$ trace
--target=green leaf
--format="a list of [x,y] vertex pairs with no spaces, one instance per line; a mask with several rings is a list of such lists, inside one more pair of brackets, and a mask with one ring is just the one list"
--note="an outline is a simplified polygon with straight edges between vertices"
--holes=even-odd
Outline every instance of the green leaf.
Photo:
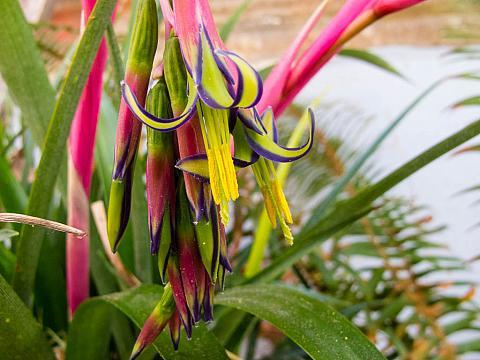
[[[35,143],[40,146],[43,144],[55,103],[55,92],[49,81],[48,76],[34,38],[31,27],[26,21],[22,10],[17,0],[6,0],[2,2],[2,10],[0,14],[0,21],[2,28],[0,35],[0,73],[6,84],[9,92],[22,113],[22,120],[31,132]],[[62,191],[66,190],[67,179],[65,171],[60,171],[60,182]],[[59,161],[62,170],[66,169],[65,156]]]
[[297,344],[314,359],[328,360],[332,359],[385,359],[368,339],[351,323],[342,315],[328,305],[316,298],[310,296],[305,292],[279,285],[263,284],[259,286],[252,285],[237,287],[217,296],[215,302],[219,304],[245,311],[271,323]]
[[[157,285],[143,285],[139,287],[123,292],[90,299],[84,303],[78,308],[72,321],[67,344],[66,360],[85,359],[104,359],[106,350],[105,335],[109,325],[108,317],[112,308],[117,309],[130,318],[138,328],[142,325],[161,297],[164,288]],[[218,359],[227,360],[228,357],[216,338],[202,325],[194,328],[192,339],[188,342],[183,335],[179,350],[175,352],[170,341],[168,331],[164,331],[155,342],[154,346],[165,360],[176,359],[204,359],[213,360]]]
[[334,202],[336,198],[344,189],[361,168],[374,153],[388,136],[424,98],[446,80],[441,78],[430,86],[411,102],[391,124],[387,126],[361,155],[354,161],[352,165],[339,181],[334,185],[332,190],[328,194],[319,207],[315,209],[310,218],[303,228],[303,232],[309,230],[312,225],[315,221],[318,221],[330,205]]
[[343,49],[339,54],[346,57],[350,57],[355,59],[360,60],[372,65],[380,68],[390,73],[398,76],[404,79],[406,77],[402,74],[394,67],[388,62],[379,56],[371,52],[363,50],[357,49]]
[[253,0],[244,0],[237,8],[232,15],[230,15],[226,22],[223,25],[220,30],[220,36],[224,42],[226,42],[234,28],[243,14],[247,9],[252,1]]
[[3,156],[0,159],[0,189],[2,189],[0,192],[0,201],[4,208],[6,212],[22,213],[24,210],[27,203],[27,197],[22,187],[18,181],[17,181],[12,173],[10,165]]
[[467,106],[479,106],[480,104],[480,96],[472,96],[474,97],[467,98],[455,103],[456,104],[452,105],[453,108],[457,108]]
[[6,0],[1,3],[0,21],[2,28],[0,35],[0,72],[15,102],[22,112],[23,118],[30,129],[37,144],[41,145],[48,126],[48,122],[54,109],[55,95],[33,36],[31,27],[26,21],[18,0]]
[[[40,161],[32,187],[28,207],[28,214],[43,218],[47,217],[50,203],[53,195],[55,182],[58,172],[58,166],[64,157],[66,143],[69,133],[70,127],[76,108],[105,29],[108,24],[116,2],[115,0],[99,0],[96,4],[77,48],[63,84],[49,126]],[[32,292],[44,231],[40,229],[24,226],[18,246],[16,271],[13,284],[15,289],[24,302],[30,306],[33,300]]]
[[53,353],[47,341],[40,325],[33,317],[30,311],[25,306],[2,276],[0,276],[0,350],[3,359],[36,359],[43,360],[54,359]]
[[372,203],[382,195],[399,183],[448,152],[460,145],[480,134],[480,120],[477,120],[451,136],[436,144],[385,177],[375,184],[366,188],[349,200],[338,202],[335,207],[317,221],[312,222],[310,229],[301,233],[296,236],[296,242],[293,246],[286,250],[266,268],[256,276],[248,280],[249,282],[266,281],[274,279],[303,256],[307,254],[319,244],[338,231],[351,224],[369,212]]

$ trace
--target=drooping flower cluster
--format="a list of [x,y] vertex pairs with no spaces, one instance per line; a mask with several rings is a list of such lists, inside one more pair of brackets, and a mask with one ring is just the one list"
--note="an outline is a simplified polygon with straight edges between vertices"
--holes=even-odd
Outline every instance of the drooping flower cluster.
[[[145,96],[152,66],[157,24],[154,0],[141,0],[138,4],[136,21],[125,80],[122,84],[122,100],[119,117],[114,169],[108,215],[108,229],[112,248],[115,252],[128,222],[133,171],[140,137],[141,123],[147,124],[147,168],[146,181],[151,254],[158,254],[158,267],[162,280],[168,283],[162,299],[144,326],[134,350],[134,355],[138,354],[169,324],[173,344],[177,348],[181,326],[191,336],[192,326],[202,318],[207,322],[213,319],[212,306],[215,283],[223,288],[226,273],[232,270],[228,261],[225,228],[229,221],[229,202],[239,197],[236,168],[251,166],[265,200],[265,205],[273,226],[278,223],[288,243],[294,242],[289,228],[292,218],[282,189],[277,179],[274,162],[294,161],[307,154],[312,145],[314,121],[311,111],[309,138],[303,146],[296,148],[287,148],[280,145],[273,113],[269,108],[261,116],[255,108],[262,94],[262,82],[257,72],[242,58],[226,49],[217,32],[206,0],[178,0],[161,2],[168,34],[163,55],[163,73]],[[141,31],[149,33],[142,37]]]
[[112,249],[116,250],[128,222],[133,172],[142,123],[147,124],[147,197],[151,252],[158,255],[158,266],[163,281],[168,282],[161,300],[146,322],[135,345],[133,356],[137,356],[168,324],[174,346],[178,346],[181,326],[190,337],[193,326],[202,316],[207,321],[212,319],[212,302],[215,283],[223,284],[226,272],[232,271],[228,262],[225,228],[229,221],[229,203],[239,197],[236,168],[251,167],[263,196],[267,214],[273,226],[279,225],[288,243],[294,240],[289,226],[292,222],[291,213],[276,174],[274,163],[294,161],[306,155],[312,146],[314,126],[313,113],[309,111],[310,126],[306,143],[296,148],[287,148],[279,145],[274,113],[281,113],[307,81],[353,36],[379,18],[417,3],[423,0],[348,0],[324,31],[300,57],[299,51],[318,19],[326,0],[322,4],[268,78],[265,87],[267,92],[262,98],[263,84],[257,72],[242,58],[226,49],[216,30],[207,0],[160,0],[166,27],[166,44],[163,56],[163,74],[149,92],[146,107],[145,101],[157,40],[157,20],[154,0],[139,0],[136,20],[125,80],[122,84],[122,101],[120,110],[114,170],[109,208],[108,228]]

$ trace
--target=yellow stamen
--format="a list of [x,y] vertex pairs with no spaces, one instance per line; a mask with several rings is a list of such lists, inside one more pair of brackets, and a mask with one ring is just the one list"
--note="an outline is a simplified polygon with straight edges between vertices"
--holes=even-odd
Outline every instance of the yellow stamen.
[[290,211],[289,206],[285,197],[283,190],[280,185],[278,179],[275,178],[273,181],[273,189],[276,197],[279,201],[279,206],[284,216],[286,221],[288,224],[292,224],[293,222],[292,216]]
[[200,124],[205,144],[209,170],[210,182],[213,197],[215,204],[220,205],[220,212],[223,224],[227,226],[229,219],[228,204],[230,200],[236,200],[239,195],[236,174],[230,150],[230,136],[228,126],[228,110],[222,110],[212,109],[201,103],[198,107],[201,118]]
[[275,228],[277,224],[277,218],[284,236],[289,245],[293,245],[293,235],[288,225],[293,222],[290,210],[284,194],[276,175],[276,170],[271,161],[261,158],[254,164],[252,166],[253,171],[263,195],[266,211],[273,228]]

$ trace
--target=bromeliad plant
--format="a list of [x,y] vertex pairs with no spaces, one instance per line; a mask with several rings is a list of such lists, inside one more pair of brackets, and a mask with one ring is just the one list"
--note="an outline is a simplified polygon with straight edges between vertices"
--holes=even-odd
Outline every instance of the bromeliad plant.
[[[160,0],[165,26],[165,51],[158,50],[158,4],[153,0],[138,0],[131,32],[126,45],[129,50],[124,73],[110,21],[115,5],[115,0],[98,0],[66,72],[57,100],[38,55],[33,37],[16,0],[6,0],[0,18],[8,31],[0,32],[0,70],[27,129],[12,139],[22,138],[22,150],[32,158],[30,131],[36,144],[45,144],[31,188],[28,173],[35,168],[31,159],[25,158],[24,186],[14,182],[11,141],[3,141],[10,129],[0,128],[0,198],[2,209],[65,222],[63,204],[69,204],[71,222],[78,220],[87,225],[89,209],[97,226],[90,226],[90,273],[93,285],[87,289],[85,242],[77,244],[74,236],[69,241],[84,252],[78,253],[71,247],[65,262],[63,238],[24,226],[17,242],[15,229],[0,233],[0,271],[0,351],[8,358],[53,358],[52,346],[68,359],[138,357],[152,343],[163,359],[182,357],[224,359],[238,351],[247,334],[252,345],[263,328],[259,319],[272,323],[296,344],[287,348],[315,359],[357,358],[380,359],[383,355],[335,307],[367,333],[377,330],[378,322],[365,327],[354,315],[366,308],[369,317],[390,309],[381,301],[399,297],[404,289],[387,275],[379,281],[379,271],[362,271],[377,287],[372,291],[364,279],[342,275],[355,273],[339,247],[334,249],[335,258],[312,262],[305,255],[323,254],[318,247],[323,241],[342,238],[344,234],[359,232],[359,220],[382,212],[372,203],[399,182],[448,151],[480,133],[480,122],[475,122],[429,150],[376,184],[359,184],[358,195],[342,190],[368,156],[362,156],[311,213],[307,224],[301,226],[301,211],[291,212],[282,188],[291,163],[305,156],[311,149],[309,160],[320,160],[325,150],[311,110],[306,111],[284,147],[275,120],[288,108],[296,94],[354,35],[379,18],[419,2],[412,0],[349,0],[309,47],[305,43],[327,2],[323,2],[263,84],[254,68],[238,55],[227,50],[216,29],[207,0]],[[84,150],[78,129],[81,120],[93,132],[94,116],[76,116],[71,134],[70,125],[77,109],[96,110],[85,105],[91,101],[98,104],[102,71],[93,72],[96,92],[83,91],[105,30],[109,38],[110,62],[123,82],[114,96],[103,96],[95,152],[95,167],[92,175],[92,146]],[[82,204],[74,200],[76,185],[67,193],[62,191],[66,181],[61,158],[70,132],[72,156],[85,161],[85,167],[76,165],[72,179],[82,178]],[[402,333],[399,343],[393,333],[387,355],[400,353],[413,342],[409,334]],[[311,176],[322,167],[303,158],[293,168],[292,177],[302,179],[301,166]],[[298,281],[336,297],[348,296],[348,308],[317,293],[300,288]],[[279,226],[286,242],[272,242],[270,252],[265,256],[271,227]],[[75,313],[69,324],[64,268],[67,273],[70,300],[78,289],[81,296],[70,302]],[[250,245],[252,223],[266,240]],[[236,269],[228,290],[214,296],[215,290],[224,288],[226,274]],[[52,202],[57,172],[61,174],[58,189],[63,201]],[[270,283],[284,276],[293,279],[294,288]],[[435,294],[416,285],[412,295],[425,294],[435,301]],[[315,184],[330,185],[335,180],[327,176],[316,176]],[[142,329],[137,339],[124,315]],[[264,205],[263,216],[250,209],[255,202]],[[116,145],[111,120],[118,115]],[[398,320],[395,314],[382,323],[383,328]],[[352,199],[334,202],[338,193]],[[103,215],[103,202],[108,202],[107,221]],[[144,123],[146,127],[146,146],[142,145]],[[438,323],[434,321],[424,328],[426,333]],[[98,295],[76,307],[88,295]],[[255,265],[244,261],[253,254]],[[398,252],[411,256],[409,247]],[[111,104],[121,103],[118,114]],[[82,212],[75,213],[76,205],[83,205]],[[471,327],[473,310],[467,309]],[[154,58],[161,59],[159,66],[154,65]],[[162,331],[169,326],[170,337]],[[114,145],[114,158],[108,158]],[[210,323],[207,329],[200,319]],[[309,191],[302,187],[301,196]]]

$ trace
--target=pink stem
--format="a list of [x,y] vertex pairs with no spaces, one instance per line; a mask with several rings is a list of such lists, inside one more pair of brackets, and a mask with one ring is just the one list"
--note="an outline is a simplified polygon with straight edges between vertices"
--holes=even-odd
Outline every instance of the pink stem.
[[282,93],[294,62],[300,49],[304,44],[307,38],[320,19],[327,1],[328,0],[324,0],[316,9],[295,39],[284,54],[281,59],[271,72],[265,82],[264,81],[263,95],[260,101],[256,106],[258,111],[262,114],[270,105],[279,103],[282,97]]
[[[89,225],[89,199],[93,165],[94,148],[97,124],[102,92],[103,73],[107,57],[107,51],[105,40],[103,40],[96,56],[88,79],[80,100],[71,128],[69,142],[68,205],[68,224],[80,228],[88,233]],[[67,234],[66,255],[67,297],[70,316],[74,312],[78,305],[89,296],[89,235],[82,238]],[[82,0],[82,30],[95,4],[96,0]]]

